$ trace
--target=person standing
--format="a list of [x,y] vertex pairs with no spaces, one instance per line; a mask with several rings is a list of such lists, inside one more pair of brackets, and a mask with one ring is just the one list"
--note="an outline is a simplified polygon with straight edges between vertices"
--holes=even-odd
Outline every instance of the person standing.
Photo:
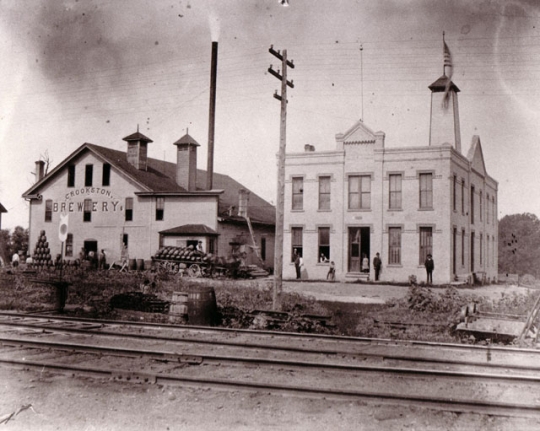
[[12,256],[12,267],[15,268],[19,266],[19,255],[16,251]]
[[362,272],[367,273],[369,273],[369,260],[366,254],[364,252],[362,260],[362,266],[361,264],[362,270]]
[[98,269],[103,270],[101,269],[105,269],[106,265],[106,256],[103,248],[98,255]]
[[334,281],[335,281],[335,265],[334,261],[331,261],[329,267],[329,269],[327,275],[327,280]]
[[427,283],[428,285],[432,284],[432,273],[434,269],[434,262],[431,254],[428,254],[425,262],[425,266],[427,274]]
[[301,279],[301,271],[302,259],[300,255],[298,253],[296,249],[295,248],[293,258],[296,271],[296,279]]
[[375,281],[378,281],[382,264],[382,262],[380,258],[380,254],[377,252],[375,257],[373,261],[373,265],[375,272]]

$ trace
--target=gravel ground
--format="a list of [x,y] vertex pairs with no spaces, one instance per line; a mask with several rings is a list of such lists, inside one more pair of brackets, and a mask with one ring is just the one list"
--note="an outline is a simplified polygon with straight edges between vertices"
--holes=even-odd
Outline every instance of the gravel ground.
[[[402,298],[407,294],[408,286],[399,286],[382,284],[360,283],[353,283],[310,282],[284,281],[283,291],[287,292],[296,292],[303,295],[313,296],[318,300],[359,303],[368,303],[381,304],[392,298]],[[529,288],[512,285],[486,285],[473,287],[463,286],[455,286],[463,294],[474,294],[480,296],[485,296],[491,299],[500,299],[503,294],[507,295],[514,293],[526,294]],[[433,291],[442,291],[447,286],[434,286]]]

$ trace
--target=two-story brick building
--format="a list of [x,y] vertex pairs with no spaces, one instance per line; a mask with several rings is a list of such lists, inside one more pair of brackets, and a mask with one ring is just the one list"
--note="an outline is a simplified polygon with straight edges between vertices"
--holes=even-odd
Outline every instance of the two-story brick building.
[[[303,256],[304,266],[303,278],[325,279],[330,261],[335,261],[337,280],[374,278],[373,259],[378,251],[382,259],[381,280],[404,282],[413,274],[419,281],[426,280],[424,264],[427,255],[431,253],[435,262],[434,283],[447,283],[459,278],[463,279],[476,277],[495,280],[498,272],[497,261],[497,182],[487,174],[480,137],[474,135],[467,156],[462,155],[458,103],[458,87],[447,77],[447,71],[431,85],[431,114],[429,142],[425,145],[410,143],[393,148],[386,146],[384,133],[371,131],[361,120],[344,133],[336,135],[336,148],[331,151],[316,151],[312,145],[306,145],[303,153],[286,154],[286,174],[284,256],[291,261],[295,250]],[[295,278],[294,264],[284,265],[284,278]],[[369,273],[361,273],[361,262],[365,256],[369,261]]]
[[[185,246],[202,242],[203,249],[214,254],[225,256],[233,250],[246,252],[246,262],[262,265],[253,250],[257,247],[265,265],[273,267],[275,219],[275,208],[229,176],[213,173],[213,190],[204,190],[205,172],[197,169],[197,143],[188,133],[173,144],[177,147],[177,164],[148,157],[148,145],[153,141],[138,131],[123,139],[128,143],[126,152],[87,143],[78,148],[44,177],[42,163],[37,163],[37,183],[22,195],[30,204],[30,247],[34,246],[44,230],[52,256],[61,253],[61,244],[58,233],[61,216],[68,216],[68,230],[64,255],[67,260],[76,259],[82,247],[86,252],[104,249],[109,261],[119,260],[125,244],[130,258],[149,260],[162,245]],[[250,219],[255,240],[251,236],[246,216]]]

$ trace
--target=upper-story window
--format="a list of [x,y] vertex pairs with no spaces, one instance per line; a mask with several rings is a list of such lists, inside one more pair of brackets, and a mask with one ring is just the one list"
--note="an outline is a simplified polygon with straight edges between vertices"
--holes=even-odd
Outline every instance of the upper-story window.
[[85,186],[88,186],[86,187],[92,186],[93,182],[93,165],[91,164],[87,164],[85,167]]
[[475,208],[474,201],[475,189],[474,185],[471,185],[470,192],[470,218],[471,224],[474,224],[475,216]]
[[490,222],[490,199],[489,194],[486,194],[486,221],[488,225]]
[[483,193],[481,190],[479,193],[479,218],[481,222],[483,219]]
[[75,165],[68,165],[68,172],[67,187],[75,187]]
[[50,222],[52,221],[53,201],[51,200],[46,200],[45,205],[45,222]]
[[371,209],[371,175],[351,175],[348,179],[348,188],[349,192],[348,207],[350,209]]
[[331,176],[320,176],[319,179],[319,210],[331,210]]
[[419,204],[421,209],[433,208],[433,177],[432,173],[421,173],[419,176]]
[[86,222],[91,222],[92,216],[92,200],[90,199],[86,199],[84,200],[84,204],[83,221]]
[[462,215],[466,214],[465,213],[465,181],[466,180],[462,179],[461,190],[461,207]]
[[132,221],[133,219],[133,198],[129,197],[125,199],[125,221]]
[[457,211],[457,177],[455,174],[453,177],[453,210],[456,211]]
[[493,224],[495,225],[497,221],[497,214],[495,200],[494,196],[492,196],[492,203],[493,213],[492,211],[493,217]]
[[390,174],[389,177],[389,209],[402,209],[402,174]]
[[162,197],[158,197],[156,201],[156,219],[157,221],[161,221],[164,220],[164,205],[165,199]]
[[107,163],[104,163],[103,165],[102,180],[102,186],[110,186],[110,179],[111,169],[111,165]]
[[293,177],[292,180],[292,210],[303,210],[303,177]]

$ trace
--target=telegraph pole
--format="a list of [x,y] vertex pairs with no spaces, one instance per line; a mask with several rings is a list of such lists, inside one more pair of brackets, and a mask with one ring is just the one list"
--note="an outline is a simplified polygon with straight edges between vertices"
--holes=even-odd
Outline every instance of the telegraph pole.
[[280,137],[280,143],[278,157],[278,177],[277,194],[276,217],[275,249],[274,266],[273,310],[277,310],[281,308],[281,301],[283,269],[283,253],[284,211],[285,177],[286,125],[287,86],[294,88],[293,81],[287,81],[287,67],[295,68],[293,62],[287,60],[287,50],[279,51],[275,51],[272,44],[268,51],[282,62],[282,74],[273,70],[272,64],[267,71],[281,81],[281,95],[274,93],[274,98],[280,100],[281,104]]

